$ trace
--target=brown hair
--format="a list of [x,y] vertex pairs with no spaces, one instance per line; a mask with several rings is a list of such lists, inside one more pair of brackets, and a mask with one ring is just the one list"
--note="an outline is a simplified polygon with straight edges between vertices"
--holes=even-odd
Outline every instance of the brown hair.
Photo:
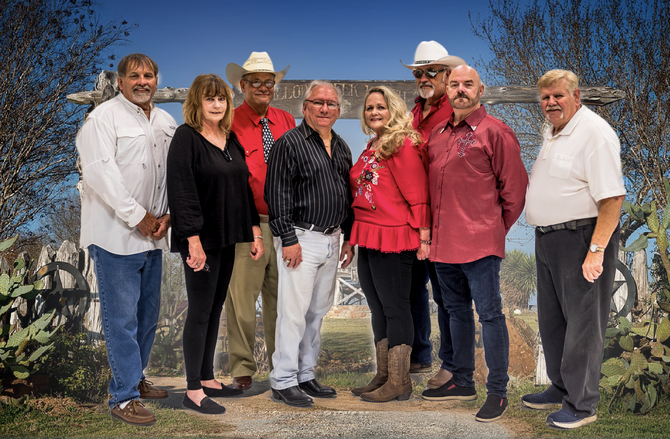
[[202,98],[209,97],[224,96],[226,99],[227,107],[223,118],[219,124],[220,129],[227,134],[230,130],[232,125],[234,112],[232,97],[232,91],[224,81],[217,74],[202,74],[196,77],[188,91],[186,99],[183,105],[184,122],[200,133],[203,127],[202,122]]
[[158,66],[151,58],[146,55],[138,53],[134,53],[126,56],[120,61],[117,68],[117,72],[119,76],[123,78],[127,75],[129,71],[138,66],[150,67],[156,77],[158,74]]
[[405,103],[396,92],[385,86],[372,86],[367,92],[365,96],[361,116],[361,125],[364,133],[372,136],[374,132],[367,124],[365,118],[365,110],[368,97],[373,93],[380,93],[383,97],[387,105],[389,112],[389,120],[384,132],[378,141],[376,155],[378,159],[386,159],[398,151],[402,146],[406,138],[409,138],[415,146],[423,142],[420,135],[412,126],[413,115],[407,112],[407,108]]

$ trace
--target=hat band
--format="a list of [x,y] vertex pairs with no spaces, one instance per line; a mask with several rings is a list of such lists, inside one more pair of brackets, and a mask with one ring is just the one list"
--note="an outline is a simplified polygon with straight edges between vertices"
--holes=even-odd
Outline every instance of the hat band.
[[436,60],[418,60],[417,62],[416,60],[414,64],[429,64],[435,61]]

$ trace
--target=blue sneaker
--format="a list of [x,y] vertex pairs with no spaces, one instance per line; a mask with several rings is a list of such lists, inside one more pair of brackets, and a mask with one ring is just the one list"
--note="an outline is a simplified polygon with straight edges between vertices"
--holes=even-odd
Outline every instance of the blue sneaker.
[[562,409],[549,415],[546,420],[547,426],[563,429],[575,429],[594,422],[598,419],[597,418],[595,411],[590,415],[585,416],[576,414],[565,408]]
[[553,385],[551,386],[541,393],[537,393],[524,395],[521,399],[523,405],[529,408],[540,410],[546,410],[562,404],[564,393]]

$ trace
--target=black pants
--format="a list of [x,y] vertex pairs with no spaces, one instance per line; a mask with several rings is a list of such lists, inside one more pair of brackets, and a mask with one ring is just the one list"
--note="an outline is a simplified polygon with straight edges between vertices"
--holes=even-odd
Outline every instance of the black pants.
[[410,303],[410,297],[412,265],[416,251],[405,251],[398,253],[384,253],[380,251],[359,247],[358,266],[359,280],[371,311],[373,332],[375,343],[388,337],[389,348],[402,344],[411,346],[414,338],[414,331]]
[[538,322],[547,368],[547,374],[553,385],[565,393],[563,404],[575,414],[592,415],[599,398],[599,383],[605,334],[609,313],[619,245],[619,227],[614,231],[604,253],[603,274],[592,284],[583,277],[582,265],[587,254],[595,224],[580,226],[575,230],[564,230],[542,233],[536,230],[535,238],[538,290]]
[[186,264],[186,255],[182,255],[188,300],[188,309],[183,334],[183,354],[188,390],[197,390],[201,388],[201,381],[214,379],[214,369],[213,365],[221,314],[226,297],[228,287],[232,273],[235,256],[235,244],[217,249],[205,250],[206,262],[210,268],[209,272],[203,270],[196,272]]

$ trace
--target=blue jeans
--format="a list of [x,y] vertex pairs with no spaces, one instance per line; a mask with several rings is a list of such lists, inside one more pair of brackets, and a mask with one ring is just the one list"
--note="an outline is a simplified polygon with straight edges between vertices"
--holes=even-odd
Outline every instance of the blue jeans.
[[138,384],[144,378],[143,371],[146,368],[153,343],[159,315],[162,262],[162,250],[156,250],[130,255],[119,255],[108,252],[95,245],[89,245],[89,252],[95,264],[95,269],[101,306],[101,315],[106,344],[108,359],[113,375],[108,389],[112,397],[108,402],[110,409],[125,401],[139,398]]
[[441,368],[450,371],[453,367],[453,351],[449,321],[449,314],[443,303],[438,279],[435,270],[434,263],[428,260],[422,261],[415,258],[412,267],[412,284],[410,298],[411,308],[414,327],[414,336],[410,363],[427,364],[432,363],[432,348],[430,340],[431,328],[427,282],[430,281],[433,293],[433,298],[437,306],[437,314],[440,337],[439,357],[442,361]]
[[435,263],[444,302],[450,315],[450,326],[454,350],[453,359],[454,367],[452,371],[454,384],[461,387],[474,387],[473,375],[475,368],[475,326],[472,303],[474,301],[482,328],[482,336],[485,354],[485,359],[489,372],[486,385],[488,394],[495,394],[505,398],[508,383],[509,341],[505,317],[502,311],[502,303],[499,288],[499,274],[501,258],[496,256],[488,256],[476,261],[460,264]]

